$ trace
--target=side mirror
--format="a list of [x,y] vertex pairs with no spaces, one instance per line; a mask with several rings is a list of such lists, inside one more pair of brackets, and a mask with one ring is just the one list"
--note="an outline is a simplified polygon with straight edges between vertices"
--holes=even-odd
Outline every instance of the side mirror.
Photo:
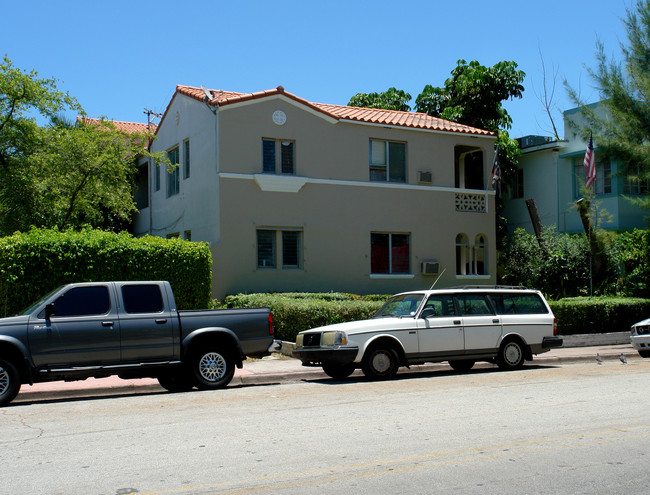
[[420,318],[428,318],[437,316],[437,313],[435,309],[433,308],[425,308],[420,315]]
[[54,315],[55,315],[55,311],[54,304],[51,303],[47,305],[45,309],[45,319],[48,320]]

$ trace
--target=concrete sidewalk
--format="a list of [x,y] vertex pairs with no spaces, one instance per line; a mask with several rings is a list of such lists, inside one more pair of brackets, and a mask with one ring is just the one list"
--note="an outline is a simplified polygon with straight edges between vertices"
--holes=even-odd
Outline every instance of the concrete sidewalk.
[[[23,385],[19,394],[12,403],[22,403],[34,401],[86,397],[96,397],[161,392],[166,392],[155,379],[145,379],[123,380],[117,377],[94,379],[90,378],[82,381],[41,383],[33,385]],[[237,369],[230,386],[264,385],[329,378],[319,368],[303,367],[300,361],[280,354],[276,354],[259,360],[245,361],[243,369]],[[628,359],[641,359],[637,351],[629,344],[612,344],[558,348],[537,356],[527,365],[551,365],[579,361],[593,361],[596,365],[596,355],[600,354],[605,363],[612,362],[619,364],[619,357],[622,352]],[[411,366],[410,371],[433,371],[450,369],[446,363]],[[401,368],[400,373],[409,372],[406,368]],[[478,368],[484,363],[477,363]]]

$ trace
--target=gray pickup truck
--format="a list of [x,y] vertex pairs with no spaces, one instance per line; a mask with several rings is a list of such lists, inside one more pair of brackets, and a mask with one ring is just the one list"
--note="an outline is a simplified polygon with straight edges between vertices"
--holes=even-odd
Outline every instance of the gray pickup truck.
[[0,407],[8,404],[15,398],[22,384],[62,380],[70,381],[116,375],[124,379],[154,377],[166,389],[173,392],[186,391],[196,387],[200,389],[224,388],[232,379],[236,366],[241,368],[245,356],[258,357],[279,349],[279,341],[274,340],[272,317],[268,308],[215,310],[178,311],[170,284],[163,281],[140,282],[105,282],[69,284],[55,290],[17,316],[0,319]]

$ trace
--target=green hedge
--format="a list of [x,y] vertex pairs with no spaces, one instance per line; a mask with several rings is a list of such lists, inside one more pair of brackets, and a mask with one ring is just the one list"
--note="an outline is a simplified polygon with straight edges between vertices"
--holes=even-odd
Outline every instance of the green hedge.
[[276,293],[272,294],[239,294],[226,297],[223,302],[223,306],[232,308],[251,307],[269,307],[272,312],[277,339],[294,342],[298,332],[309,329],[330,324],[366,319],[372,317],[389,296],[362,296],[339,293]]
[[549,301],[552,310],[558,321],[558,334],[565,335],[603,333],[629,331],[631,325],[650,316],[650,299],[632,298],[590,297],[577,297],[575,298],[566,298],[556,301]]
[[0,239],[0,316],[15,314],[60,285],[68,283],[90,281],[167,280],[171,283],[179,309],[207,308],[210,303],[212,269],[211,254],[207,244],[148,236],[137,239],[126,233],[119,234],[89,229],[78,232],[35,229],[27,233],[18,233]]

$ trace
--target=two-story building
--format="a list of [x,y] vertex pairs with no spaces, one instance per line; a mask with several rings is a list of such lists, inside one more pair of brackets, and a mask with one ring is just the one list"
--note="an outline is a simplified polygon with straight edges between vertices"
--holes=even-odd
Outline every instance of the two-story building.
[[[171,162],[179,165],[171,171],[155,163],[141,161],[139,177],[139,211],[133,228],[136,235],[176,236],[210,243],[213,259],[213,296],[218,297],[237,292],[278,291],[344,291],[366,294],[428,288],[439,278],[437,286],[496,283],[496,266],[494,193],[489,186],[496,137],[493,133],[417,113],[340,106],[309,102],[280,88],[247,94],[178,85],[158,127],[151,151],[166,151]],[[141,188],[146,183],[148,195]]]
[[[504,215],[508,220],[509,229],[523,228],[532,233],[533,229],[525,200],[534,199],[543,225],[548,226],[555,225],[560,232],[583,232],[583,226],[575,203],[585,196],[585,173],[584,160],[587,144],[579,133],[587,125],[579,107],[564,111],[564,140],[557,140],[544,136],[526,136],[518,139],[522,153],[519,160],[517,181],[504,198]],[[594,195],[592,206],[594,220],[598,227],[610,230],[627,230],[647,227],[646,212],[629,200],[650,191],[650,185],[647,180],[641,180],[633,174],[623,172],[620,164],[614,159],[606,159],[598,153],[598,142],[595,141],[596,180],[590,192]],[[597,103],[590,106],[597,112],[603,112],[604,108]]]

